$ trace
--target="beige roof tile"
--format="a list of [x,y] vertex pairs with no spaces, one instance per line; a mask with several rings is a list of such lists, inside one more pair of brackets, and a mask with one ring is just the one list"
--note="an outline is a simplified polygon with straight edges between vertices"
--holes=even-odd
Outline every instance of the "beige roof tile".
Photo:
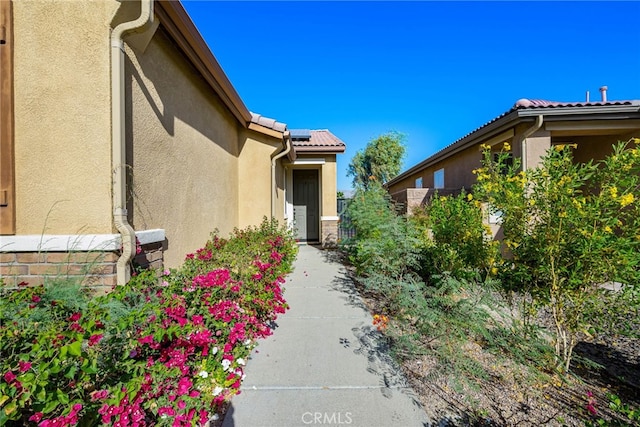
[[287,129],[287,125],[284,123],[278,122],[274,119],[268,118],[256,113],[251,112],[251,122],[270,129],[280,132],[285,132]]

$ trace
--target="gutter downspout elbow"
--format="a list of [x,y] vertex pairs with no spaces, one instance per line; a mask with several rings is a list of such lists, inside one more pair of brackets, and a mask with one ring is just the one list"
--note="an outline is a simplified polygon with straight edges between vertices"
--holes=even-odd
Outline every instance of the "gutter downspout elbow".
[[290,152],[292,147],[291,136],[289,131],[285,131],[283,137],[286,142],[286,146],[284,150],[272,157],[271,162],[271,219],[275,218],[275,214],[276,198],[277,190],[276,183],[275,168],[277,160],[285,156]]
[[122,252],[117,262],[116,269],[118,286],[126,284],[130,278],[129,264],[135,254],[136,248],[135,232],[128,222],[126,206],[126,148],[125,125],[125,99],[124,76],[124,43],[123,38],[127,33],[144,31],[153,21],[153,0],[141,0],[141,14],[136,20],[120,23],[113,29],[110,37],[111,69],[111,107],[112,171],[112,197],[113,219],[114,225],[121,236],[122,246]]
[[528,167],[526,147],[526,139],[536,132],[542,127],[544,120],[543,115],[541,114],[536,117],[536,123],[524,132],[521,142],[521,150],[522,170],[525,171]]

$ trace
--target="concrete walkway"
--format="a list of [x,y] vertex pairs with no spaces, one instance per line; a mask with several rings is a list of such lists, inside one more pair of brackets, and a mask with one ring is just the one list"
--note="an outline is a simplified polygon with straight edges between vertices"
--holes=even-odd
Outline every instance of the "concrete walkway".
[[341,425],[370,427],[381,426],[429,426],[428,420],[417,399],[386,351],[386,347],[372,323],[372,319],[340,264],[330,259],[333,252],[303,245],[300,249],[293,273],[288,277],[285,286],[285,297],[291,309],[279,318],[273,335],[260,343],[248,362],[240,395],[234,397],[222,427]]

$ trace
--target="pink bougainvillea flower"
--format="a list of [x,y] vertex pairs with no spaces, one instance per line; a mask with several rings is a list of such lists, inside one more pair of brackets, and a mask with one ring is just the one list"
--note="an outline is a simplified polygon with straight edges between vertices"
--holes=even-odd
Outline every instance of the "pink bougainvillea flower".
[[84,329],[79,325],[80,324],[75,322],[71,324],[69,328],[73,331],[80,333],[83,333],[84,331]]
[[76,312],[69,317],[69,321],[74,322],[76,322],[81,318],[82,314],[78,312]]
[[38,422],[42,419],[43,415],[43,413],[42,412],[38,412],[36,413],[30,417],[29,416],[29,421]]
[[154,342],[154,338],[153,335],[148,335],[146,336],[138,339],[138,342],[141,344],[150,344]]
[[106,390],[95,391],[90,394],[91,398],[92,401],[103,400],[109,397],[109,391],[105,389]]
[[93,346],[102,340],[103,336],[103,334],[94,334],[89,338],[88,343],[89,346]]
[[23,373],[27,371],[32,368],[32,363],[27,361],[19,361],[18,363],[20,372],[24,372]]
[[41,301],[41,297],[37,295],[33,295],[31,301],[35,303],[37,303]]
[[16,375],[11,371],[9,371],[5,373],[3,377],[6,382],[10,384],[16,379]]
[[166,406],[164,407],[160,407],[158,410],[158,415],[161,416],[165,415],[168,416],[175,416],[175,411],[172,407]]
[[182,377],[179,381],[178,386],[178,394],[181,395],[189,394],[190,390],[192,386],[192,383],[190,379],[186,377]]

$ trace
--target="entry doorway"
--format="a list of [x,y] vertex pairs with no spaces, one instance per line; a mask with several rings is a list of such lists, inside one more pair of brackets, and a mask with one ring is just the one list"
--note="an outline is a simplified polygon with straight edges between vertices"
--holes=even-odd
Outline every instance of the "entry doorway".
[[294,227],[296,231],[297,238],[301,241],[310,242],[318,242],[320,239],[320,220],[319,197],[319,170],[302,169],[300,170],[293,170],[293,201]]

